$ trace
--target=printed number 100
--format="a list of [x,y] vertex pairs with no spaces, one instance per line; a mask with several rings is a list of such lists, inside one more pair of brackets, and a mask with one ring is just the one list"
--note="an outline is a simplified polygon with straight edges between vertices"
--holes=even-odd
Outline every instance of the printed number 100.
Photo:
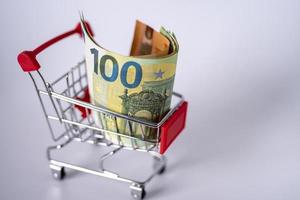
[[[100,74],[104,80],[111,82],[115,82],[118,77],[119,73],[119,65],[117,61],[113,56],[109,55],[103,55],[100,59],[100,65],[99,62],[99,53],[97,49],[93,48],[89,50],[94,57],[94,71],[98,76],[99,74],[99,68],[100,70]],[[141,65],[136,62],[132,61],[128,61],[123,64],[123,65],[120,72],[120,79],[123,86],[127,88],[134,88],[138,87],[142,79],[142,69]],[[130,67],[133,67],[135,70],[135,77],[133,82],[129,83],[127,79],[127,74]],[[113,62],[112,63],[112,73],[109,75],[106,74],[106,65],[107,61]]]

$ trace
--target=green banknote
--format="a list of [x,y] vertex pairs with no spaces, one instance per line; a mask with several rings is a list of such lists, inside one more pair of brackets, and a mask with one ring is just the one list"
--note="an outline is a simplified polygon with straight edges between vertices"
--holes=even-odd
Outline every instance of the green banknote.
[[[103,107],[115,112],[153,122],[158,122],[166,113],[170,108],[172,94],[175,75],[178,51],[178,44],[174,34],[167,31],[162,27],[159,33],[141,22],[137,21],[130,55],[126,56],[110,51],[97,44],[89,32],[82,18],[81,21],[85,44],[85,57],[87,69],[89,91],[92,103],[97,106]],[[141,141],[156,142],[158,138],[157,133],[153,128],[145,128],[136,123],[129,123],[125,120],[102,114],[94,113],[96,125],[106,130],[105,137],[115,144],[137,148],[144,148],[146,143]],[[131,137],[138,138],[137,141],[125,136],[118,136],[110,132],[117,132]]]

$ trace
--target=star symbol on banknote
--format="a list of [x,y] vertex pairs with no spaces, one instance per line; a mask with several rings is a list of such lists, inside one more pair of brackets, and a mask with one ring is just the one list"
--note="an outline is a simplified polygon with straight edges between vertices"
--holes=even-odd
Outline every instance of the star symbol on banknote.
[[165,72],[164,73],[161,69],[157,72],[154,72],[155,78],[155,79],[162,78],[164,77],[162,77]]

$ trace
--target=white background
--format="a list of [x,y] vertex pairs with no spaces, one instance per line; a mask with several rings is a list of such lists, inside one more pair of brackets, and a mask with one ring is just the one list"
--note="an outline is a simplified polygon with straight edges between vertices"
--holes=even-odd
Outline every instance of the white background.
[[[129,52],[135,20],[139,19],[157,28],[163,25],[175,32],[180,44],[180,50],[175,85],[175,90],[184,94],[190,104],[186,129],[167,153],[168,159],[168,172],[156,179],[146,187],[149,199],[257,200],[299,200],[300,168],[300,57],[300,1],[295,1],[176,1],[60,1],[21,1],[11,0],[0,2],[1,47],[0,52],[1,76],[0,80],[1,94],[0,186],[0,199],[130,199],[128,185],[92,176],[69,171],[64,181],[58,182],[51,178],[45,154],[45,148],[51,144],[50,135],[31,81],[28,76],[21,71],[16,60],[17,54],[23,50],[32,49],[48,39],[74,27],[79,20],[79,11],[83,11],[86,18],[91,24],[99,43],[110,50],[125,54]],[[50,49],[38,57],[47,80],[51,81],[78,61],[83,58],[83,42],[76,36]],[[67,152],[82,164],[90,164],[98,162],[97,149],[86,146],[88,152],[96,155],[88,157],[79,147]],[[134,160],[140,161],[129,152],[124,155],[124,163],[117,160],[111,165],[124,167]],[[146,169],[134,167],[135,171],[127,170],[138,176],[143,175]]]

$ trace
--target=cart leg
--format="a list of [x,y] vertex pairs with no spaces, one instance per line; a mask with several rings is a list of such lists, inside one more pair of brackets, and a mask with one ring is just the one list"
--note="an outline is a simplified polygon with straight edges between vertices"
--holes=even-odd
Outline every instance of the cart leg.
[[164,156],[153,155],[154,161],[153,166],[154,170],[158,170],[157,173],[158,174],[163,174],[165,172],[166,168],[166,157]]
[[134,183],[130,186],[131,192],[131,194],[133,198],[137,200],[141,200],[145,198],[146,194],[146,192],[144,186],[145,185],[136,184],[138,183]]
[[57,180],[62,180],[65,176],[65,168],[60,166],[55,166],[57,165],[50,164],[50,168],[52,173],[53,178]]

